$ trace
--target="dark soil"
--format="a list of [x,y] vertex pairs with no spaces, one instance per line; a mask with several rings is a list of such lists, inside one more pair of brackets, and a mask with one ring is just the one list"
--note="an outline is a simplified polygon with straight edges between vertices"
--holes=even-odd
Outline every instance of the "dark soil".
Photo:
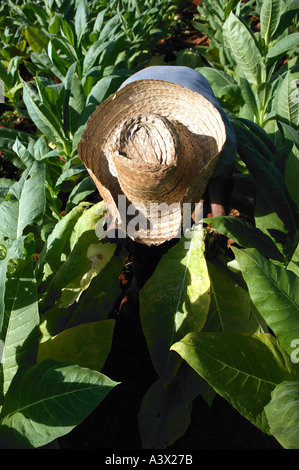
[[[96,410],[71,432],[58,440],[58,444],[61,449],[94,449],[106,451],[110,450],[141,449],[142,446],[138,428],[138,414],[143,396],[157,377],[150,358],[138,317],[138,303],[125,308],[127,290],[132,281],[132,258],[129,257],[120,278],[123,294],[111,315],[116,321],[112,348],[102,372],[112,379],[121,383],[113,389]],[[229,403],[218,395],[210,407],[200,396],[193,401],[191,423],[185,435],[179,439],[169,450],[177,453],[187,450],[212,449],[277,449],[281,448],[274,438],[261,432],[235,410]],[[154,53],[164,56],[166,62],[174,60],[176,51],[200,45],[208,45],[208,38],[192,27],[193,16],[197,11],[196,6],[201,0],[188,1],[184,0],[180,5],[178,12],[181,18],[173,35],[158,43]],[[0,176],[14,179],[18,179],[18,172],[4,156],[0,154]],[[4,124],[26,132],[35,132],[25,117],[13,115],[10,122]],[[0,117],[8,107],[2,105]],[[232,214],[243,216],[236,208]],[[118,309],[122,307],[125,314],[119,314]],[[148,266],[150,272],[154,266]]]
[[[156,380],[157,376],[152,364],[138,318],[138,303],[133,306],[129,303],[128,308],[123,310],[126,314],[114,315],[116,322],[112,348],[102,373],[121,383],[113,389],[96,410],[80,425],[70,433],[59,440],[60,447],[66,449],[90,449],[107,450],[141,449],[142,446],[138,428],[138,414],[143,396],[151,384]],[[191,423],[185,435],[179,439],[175,443],[169,450],[179,453],[185,450],[214,449],[277,449],[282,448],[274,438],[263,433],[242,416],[225,400],[221,396],[217,396],[210,407],[200,396],[193,401]],[[178,11],[181,16],[181,21],[173,35],[159,42],[154,52],[163,56],[166,62],[175,60],[175,52],[201,44],[207,44],[208,39],[192,27],[192,17],[197,12],[196,7],[200,0],[194,0],[192,4],[186,0],[182,2]],[[123,288],[123,296],[119,303],[120,307],[126,306],[126,292],[132,280],[132,259],[128,257],[126,268],[119,278]],[[230,207],[231,215],[239,217],[249,217],[243,213],[244,207],[238,207],[237,201],[233,201],[234,205]],[[224,243],[229,247],[231,240]],[[152,267],[148,266],[150,272]]]
[[[138,428],[138,413],[143,396],[149,387],[157,378],[148,353],[145,341],[138,322],[132,323],[120,317],[116,323],[113,344],[111,351],[103,371],[111,378],[122,383],[115,387],[99,406],[86,420],[67,435],[59,439],[60,449],[95,449],[105,451],[112,450],[141,449],[141,440]],[[281,449],[280,445],[274,438],[263,433],[243,417],[225,400],[218,395],[214,400],[211,407],[199,396],[193,403],[191,423],[185,435],[179,439],[167,450],[178,453],[188,450],[211,449]]]
[[[133,264],[136,253],[131,245],[131,255],[127,258],[123,271],[119,277],[123,292],[111,316],[116,322],[111,350],[102,372],[115,381],[120,382],[103,401],[100,405],[86,420],[67,435],[59,439],[59,444],[62,449],[96,449],[104,455],[108,455],[108,450],[120,452],[131,448],[142,453],[142,444],[138,426],[138,414],[142,400],[147,390],[158,377],[153,367],[139,320],[138,300],[129,297],[130,287],[134,281]],[[204,449],[281,449],[279,443],[272,437],[262,432],[247,420],[224,399],[217,395],[210,407],[200,395],[193,402],[190,425],[185,435],[180,438],[170,447],[165,450],[177,454],[191,452],[191,455],[196,456],[198,451]],[[222,236],[209,243],[207,256],[214,258],[221,251],[229,250],[230,244],[234,242]],[[138,252],[140,264],[146,258],[148,263],[143,266],[142,281],[150,277],[151,273],[162,254],[152,252],[142,257]],[[247,214],[243,214],[236,209],[230,209],[231,216],[248,218]],[[170,245],[165,245],[161,250],[166,252]]]
[[[36,126],[28,118],[24,116],[19,112],[12,110],[9,106],[4,103],[0,103],[0,127],[8,128],[34,135],[36,134]],[[11,179],[15,181],[19,180],[22,171],[15,167],[11,161],[6,157],[4,152],[0,149],[0,178],[6,178]]]
[[178,21],[175,25],[173,34],[166,38],[159,41],[154,51],[154,55],[162,56],[165,62],[171,62],[176,60],[177,52],[185,49],[189,49],[200,45],[203,46],[207,46],[209,42],[209,38],[194,28],[193,23],[194,15],[198,15],[197,6],[201,4],[201,0],[183,0],[178,8]]

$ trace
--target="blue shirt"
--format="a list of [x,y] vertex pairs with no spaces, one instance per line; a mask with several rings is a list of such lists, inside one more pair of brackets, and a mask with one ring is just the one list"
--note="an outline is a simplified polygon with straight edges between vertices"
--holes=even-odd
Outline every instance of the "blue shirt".
[[228,176],[233,168],[236,155],[236,137],[230,121],[217,100],[208,81],[205,77],[195,70],[185,66],[152,66],[143,69],[130,77],[123,83],[119,89],[132,82],[142,79],[155,79],[162,80],[184,86],[199,93],[211,102],[215,108],[219,111],[221,115],[226,128],[226,132],[227,136],[226,141],[218,160],[212,177],[223,175],[221,176]]

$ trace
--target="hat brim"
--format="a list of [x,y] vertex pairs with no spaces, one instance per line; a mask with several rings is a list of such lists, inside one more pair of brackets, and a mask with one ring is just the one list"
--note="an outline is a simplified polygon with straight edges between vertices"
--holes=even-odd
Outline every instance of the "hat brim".
[[[89,118],[78,146],[78,152],[79,156],[87,168],[102,197],[109,206],[113,217],[120,218],[117,204],[119,195],[128,196],[125,185],[118,176],[120,169],[116,168],[113,150],[119,138],[123,124],[129,117],[141,112],[145,114],[157,114],[166,118],[176,126],[182,126],[188,134],[187,139],[189,147],[184,149],[183,155],[186,160],[186,170],[184,178],[184,186],[180,187],[174,200],[168,201],[163,191],[153,191],[153,199],[144,201],[128,197],[128,203],[132,203],[148,219],[150,204],[172,203],[177,202],[181,208],[171,211],[172,215],[169,219],[169,211],[160,211],[159,227],[143,227],[138,233],[136,240],[147,245],[159,244],[174,237],[175,232],[180,228],[182,217],[182,203],[196,204],[202,196],[206,188],[226,139],[226,129],[219,111],[204,97],[198,93],[180,85],[159,80],[145,79],[130,83],[111,96],[101,104]],[[139,170],[139,179],[143,170],[139,163],[132,162],[132,182]],[[127,222],[133,218],[128,215],[125,220],[118,220],[130,238],[135,238],[127,231]],[[144,180],[146,183],[148,167],[144,167]],[[142,207],[146,207],[146,213],[142,212]]]

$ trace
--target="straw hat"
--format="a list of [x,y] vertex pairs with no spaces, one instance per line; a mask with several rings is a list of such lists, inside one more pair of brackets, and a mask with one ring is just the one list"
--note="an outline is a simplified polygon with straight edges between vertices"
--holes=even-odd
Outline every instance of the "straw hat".
[[[183,203],[191,203],[193,208],[199,201],[205,190],[226,139],[225,126],[219,112],[208,100],[198,93],[180,85],[159,80],[145,79],[130,83],[111,96],[98,107],[88,120],[78,147],[78,153],[106,203],[113,218],[126,235],[138,242],[148,245],[158,245],[177,236],[181,232]],[[123,196],[126,202],[126,210],[119,211],[118,196]]]

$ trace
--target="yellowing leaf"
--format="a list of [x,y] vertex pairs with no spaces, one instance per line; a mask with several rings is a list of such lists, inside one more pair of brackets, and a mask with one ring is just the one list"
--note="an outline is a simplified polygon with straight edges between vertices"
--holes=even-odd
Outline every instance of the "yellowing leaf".
[[210,282],[204,254],[204,248],[203,231],[195,230],[191,239],[184,237],[163,256],[154,273],[142,289],[140,295],[140,313],[142,326],[153,362],[162,380],[166,383],[173,376],[179,364],[176,358],[173,363],[173,356],[169,352],[170,346],[190,331],[200,331],[205,323],[210,302]]
[[102,321],[85,323],[72,328],[67,329],[50,339],[40,344],[38,352],[38,362],[48,359],[51,359],[60,362],[67,362],[76,364],[82,367],[86,367],[100,372],[105,362],[111,348],[114,325],[114,320],[106,320]]
[[298,376],[298,367],[291,363],[290,358],[273,336],[266,334],[249,335],[227,332],[218,332],[214,333],[202,332],[189,334],[179,342],[174,344],[171,349],[175,351],[201,376],[222,396],[230,402],[240,413],[265,432],[269,432],[269,427],[264,411],[264,406],[270,401],[271,393],[279,382],[287,380],[295,380]]

